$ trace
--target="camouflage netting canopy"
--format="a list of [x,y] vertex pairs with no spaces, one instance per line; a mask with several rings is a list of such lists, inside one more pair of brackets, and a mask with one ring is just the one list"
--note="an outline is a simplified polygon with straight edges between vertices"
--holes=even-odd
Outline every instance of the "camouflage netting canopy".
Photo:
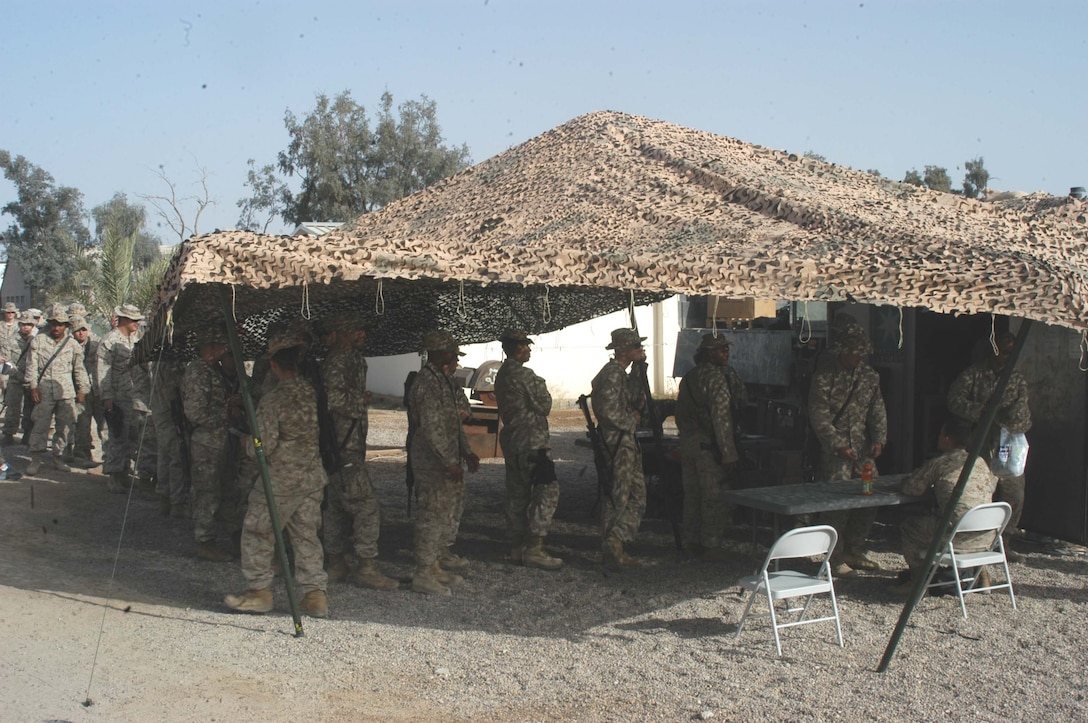
[[267,323],[303,312],[316,316],[347,305],[374,322],[369,353],[378,355],[417,350],[424,331],[448,327],[466,343],[494,339],[505,326],[518,325],[536,334],[628,306],[680,293],[729,297],[855,302],[926,308],[942,313],[1002,313],[1082,330],[1088,329],[1088,202],[1039,193],[1001,201],[980,201],[891,181],[871,174],[663,122],[611,112],[597,112],[580,117],[322,237],[288,237],[226,232],[193,237],[184,243],[160,286],[153,315],[152,338],[188,333],[220,317],[219,286],[231,288],[237,317],[251,333],[251,351],[260,347]]

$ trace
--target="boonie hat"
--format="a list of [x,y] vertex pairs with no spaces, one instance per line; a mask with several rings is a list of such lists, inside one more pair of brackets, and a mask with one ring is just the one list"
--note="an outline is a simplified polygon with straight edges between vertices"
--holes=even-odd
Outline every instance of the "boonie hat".
[[712,333],[703,334],[698,350],[727,349],[731,347],[731,342],[723,335],[716,335]]
[[137,307],[136,308],[133,304],[125,303],[115,309],[116,315],[120,318],[127,318],[131,320],[138,321],[144,320],[144,316]]
[[528,336],[526,331],[519,329],[507,329],[499,338],[500,342],[516,342],[520,344],[532,344],[534,343]]
[[646,338],[639,336],[637,330],[626,328],[622,328],[611,331],[611,343],[605,347],[610,350],[622,351],[640,346]]
[[86,322],[84,317],[80,315],[71,315],[69,318],[70,330],[74,332],[83,329],[89,330],[89,326]]
[[5,302],[1,310],[5,313],[18,313],[18,309],[16,305],[12,302]]
[[37,321],[29,310],[24,311],[18,316],[17,321],[18,324],[36,325]]
[[65,307],[60,304],[54,304],[48,309],[48,313],[46,315],[46,320],[52,322],[56,322],[65,324],[69,323],[69,317]]
[[459,344],[451,332],[443,330],[439,330],[426,333],[423,337],[423,349],[426,351],[457,352],[461,357],[465,355],[459,351]]

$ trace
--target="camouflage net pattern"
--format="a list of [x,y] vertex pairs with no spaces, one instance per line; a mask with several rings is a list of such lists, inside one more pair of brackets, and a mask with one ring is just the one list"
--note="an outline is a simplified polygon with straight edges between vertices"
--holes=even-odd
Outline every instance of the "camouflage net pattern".
[[628,306],[632,292],[640,304],[677,293],[802,301],[841,301],[925,308],[944,313],[989,313],[1011,315],[1081,330],[1088,329],[1088,202],[1039,193],[991,202],[923,189],[829,163],[688,128],[612,111],[584,115],[324,236],[271,236],[235,231],[196,236],[184,242],[159,288],[152,317],[152,339],[186,334],[221,315],[217,287],[230,287],[237,317],[253,335],[247,345],[259,348],[268,323],[297,313],[319,315],[338,308],[356,309],[371,325],[372,354],[416,351],[424,331],[446,327],[465,342],[493,340],[503,328],[515,324],[537,334]]

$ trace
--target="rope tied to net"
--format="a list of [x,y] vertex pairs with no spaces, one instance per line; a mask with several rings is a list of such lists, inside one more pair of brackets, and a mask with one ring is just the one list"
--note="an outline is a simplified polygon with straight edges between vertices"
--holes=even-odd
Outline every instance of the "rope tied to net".
[[1085,363],[1088,361],[1088,330],[1082,330],[1080,344],[1080,358],[1078,364],[1080,371],[1084,372],[1088,372],[1088,364]]
[[375,313],[379,316],[383,316],[385,312],[385,303],[383,289],[383,279],[378,279],[377,284],[375,302]]
[[312,314],[311,316],[309,293],[308,282],[303,280],[302,287],[302,301],[301,316],[310,321]]
[[991,326],[989,339],[993,352],[994,356],[998,356],[1000,353],[996,341],[996,316],[991,313]]
[[465,293],[464,281],[462,279],[459,283],[458,301],[457,303],[456,312],[460,318],[464,319],[468,317]]
[[637,330],[637,323],[635,315],[635,293],[632,288],[629,292],[629,315],[631,328]]
[[903,324],[904,320],[904,316],[902,307],[897,307],[898,313],[898,343],[897,348],[901,350],[903,348],[904,340]]
[[720,297],[714,294],[712,297],[711,324],[713,337],[716,339],[718,337],[717,320],[717,311]]
[[552,319],[552,315],[550,305],[550,287],[546,286],[544,288],[543,302],[542,317],[544,324],[549,324]]
[[[812,340],[812,328],[808,310],[808,300],[802,301],[803,312],[801,327],[799,331],[798,341],[802,344],[806,344]],[[807,335],[806,332],[806,326],[807,328]]]

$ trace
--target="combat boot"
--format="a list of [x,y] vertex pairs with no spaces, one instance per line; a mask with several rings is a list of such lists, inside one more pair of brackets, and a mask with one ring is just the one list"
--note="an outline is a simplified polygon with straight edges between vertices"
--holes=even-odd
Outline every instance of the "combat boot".
[[326,592],[321,590],[313,590],[305,594],[299,605],[300,612],[311,617],[318,618],[324,618],[328,617],[328,605]]
[[348,578],[351,583],[364,587],[377,590],[391,590],[399,587],[398,581],[382,574],[373,558],[362,558],[360,562],[360,566],[355,570],[351,572]]
[[442,584],[451,587],[457,586],[461,585],[464,581],[463,577],[457,574],[453,573],[441,568],[442,567],[435,562],[431,567],[430,576]]
[[214,541],[206,541],[198,543],[197,558],[213,562],[229,562],[232,558],[230,554],[218,548]]
[[607,565],[617,567],[629,566],[633,564],[634,560],[631,556],[624,552],[622,542],[617,538],[609,535],[602,543],[602,561]]
[[441,583],[431,575],[431,571],[438,566],[433,566],[430,568],[417,568],[413,576],[412,585],[412,590],[419,593],[431,595],[446,596],[451,596],[452,594],[449,588]]
[[53,457],[53,465],[56,470],[69,473],[73,472],[72,467],[65,462],[61,456],[57,455]]
[[340,582],[345,580],[349,574],[349,569],[344,555],[339,553],[329,553],[326,558],[325,568],[329,582]]
[[41,464],[41,453],[31,453],[31,461],[26,470],[26,474],[31,475],[35,475],[39,472]]
[[528,543],[524,550],[522,561],[525,566],[548,570],[555,570],[560,569],[563,565],[562,559],[550,556],[543,548],[543,538],[535,536],[530,538]]
[[273,608],[273,597],[270,589],[250,589],[240,596],[228,595],[224,598],[224,603],[231,609],[238,612],[257,614],[269,613]]
[[452,552],[449,548],[445,548],[440,554],[438,560],[439,566],[446,570],[462,570],[470,564],[468,560]]

